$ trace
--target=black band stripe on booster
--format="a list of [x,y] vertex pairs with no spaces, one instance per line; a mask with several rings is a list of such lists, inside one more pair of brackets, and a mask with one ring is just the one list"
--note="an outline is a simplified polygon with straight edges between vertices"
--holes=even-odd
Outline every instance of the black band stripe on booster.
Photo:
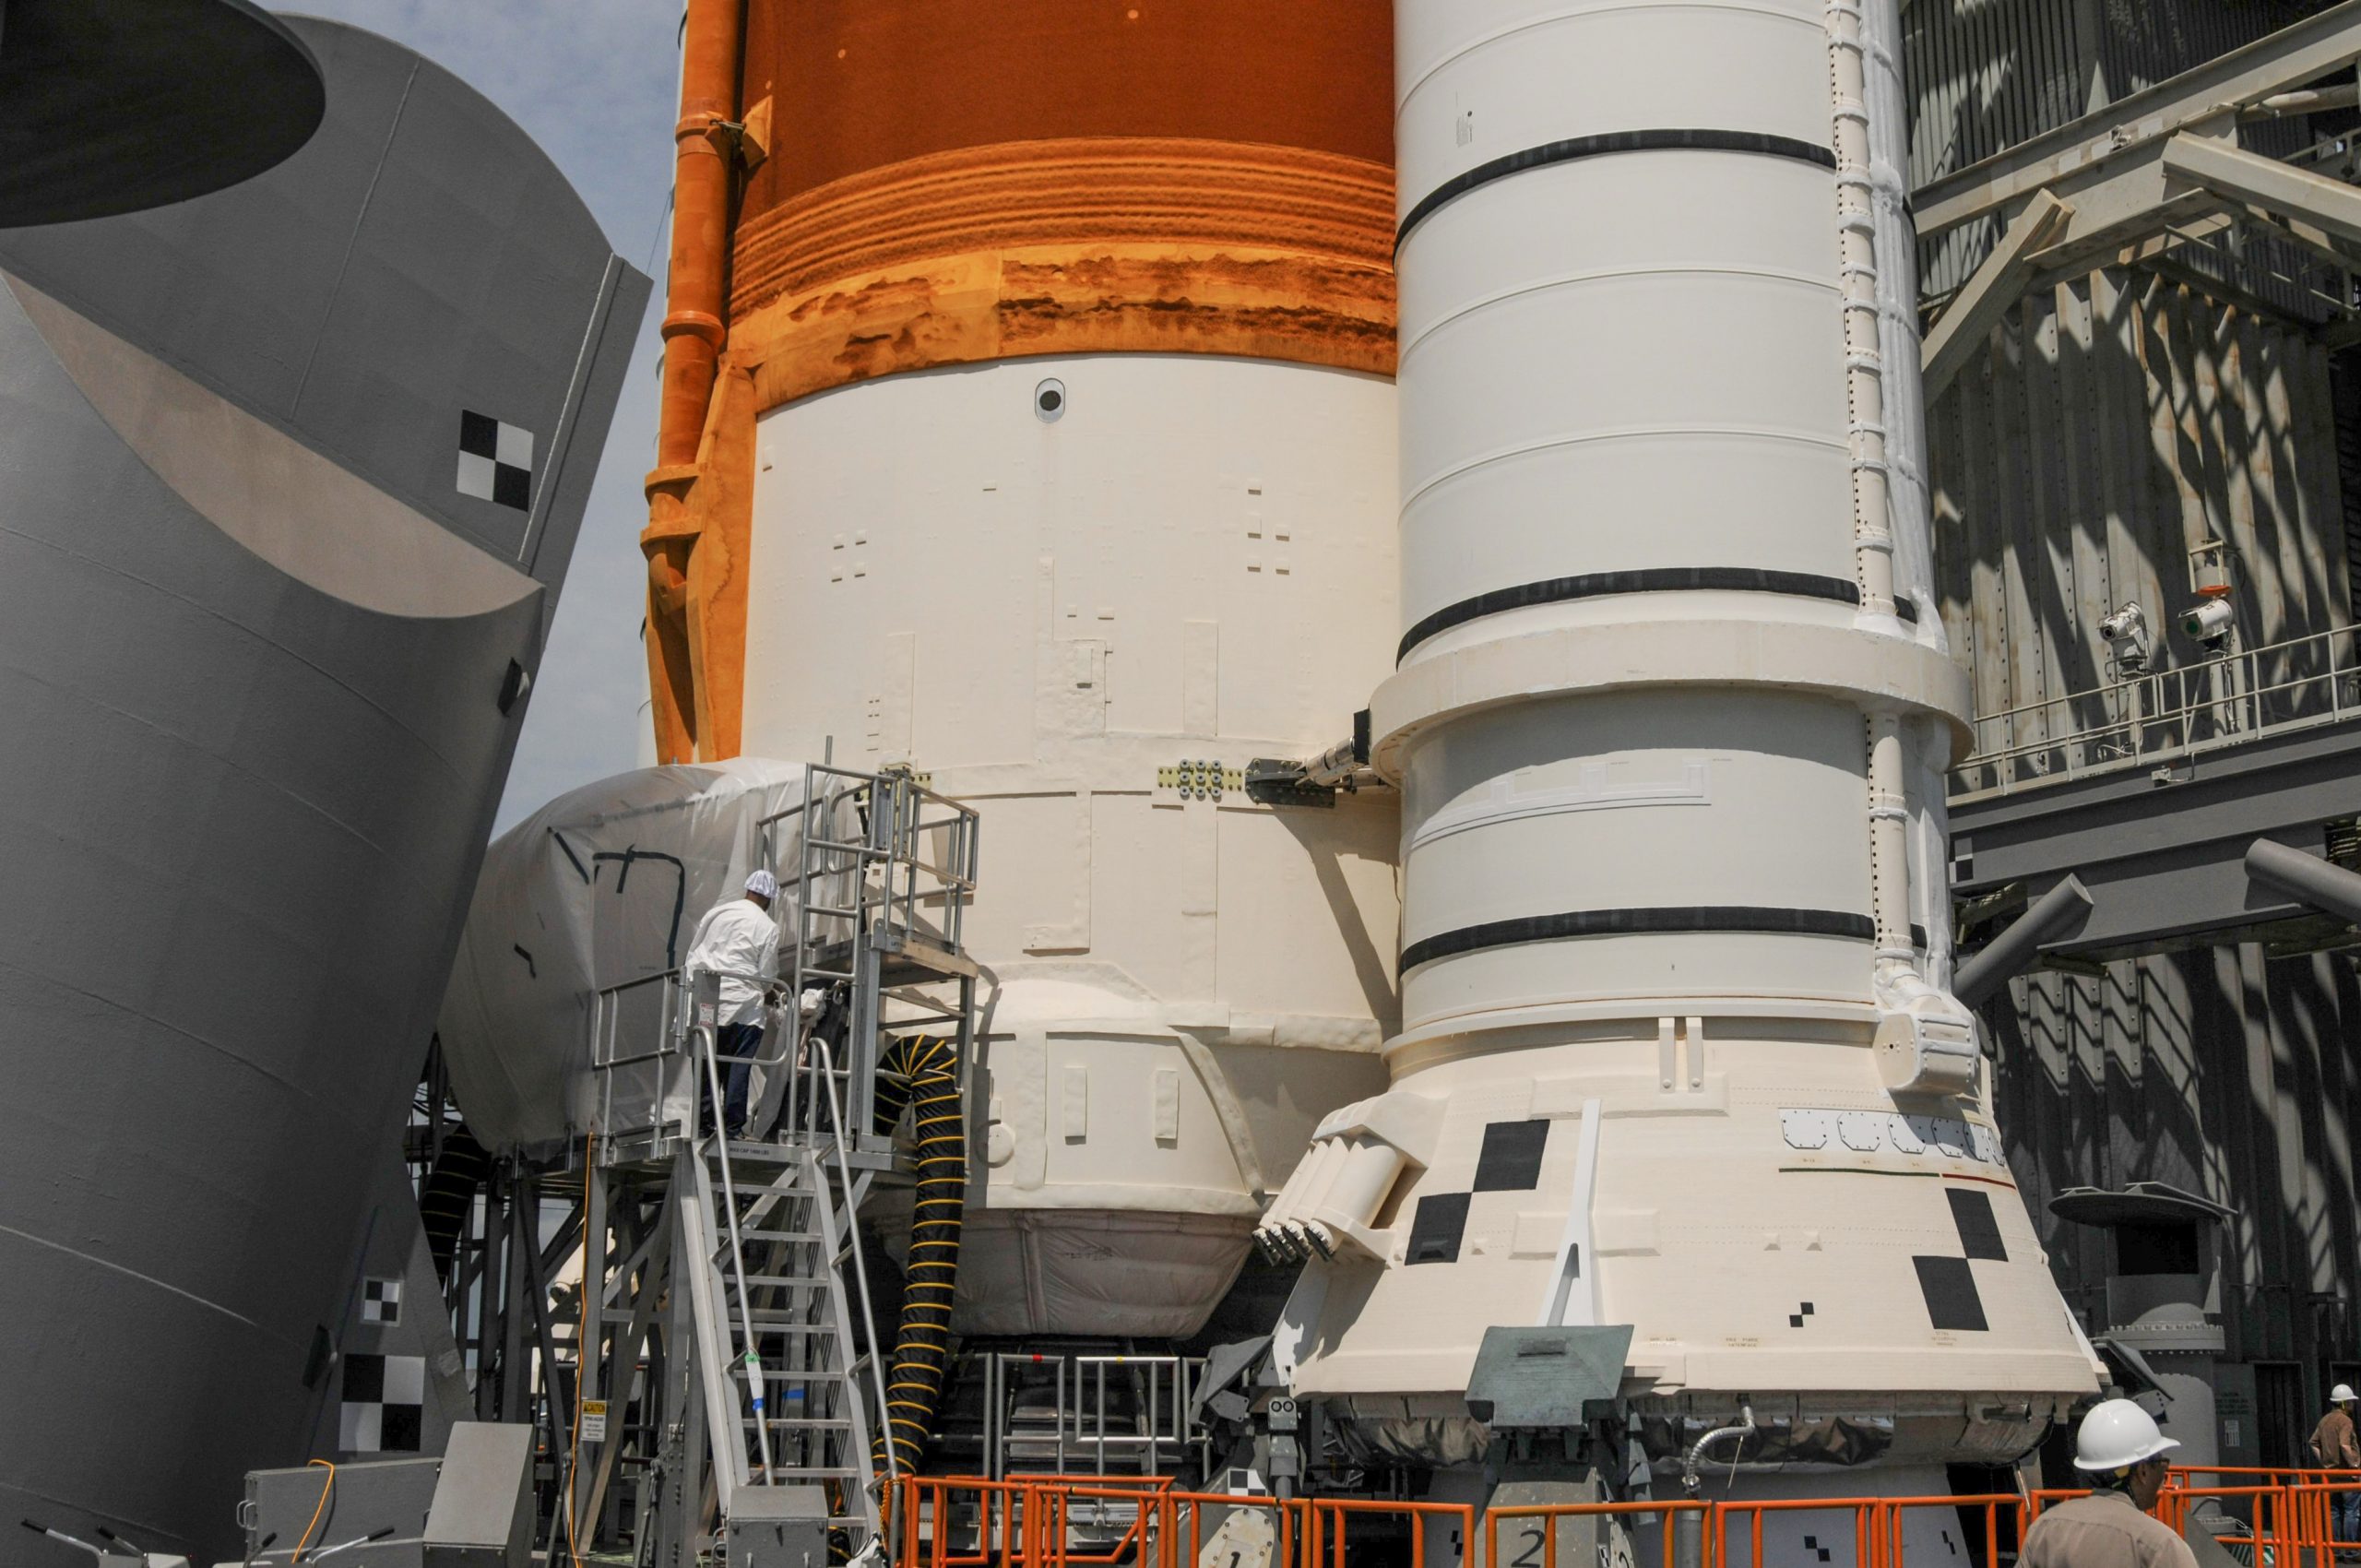
[[1404,972],[1430,961],[1504,945],[1588,936],[1691,932],[1796,934],[1875,940],[1875,921],[1866,915],[1840,911],[1750,907],[1691,907],[1585,910],[1485,922],[1419,940],[1403,950],[1400,966]]
[[1604,134],[1553,141],[1488,161],[1452,178],[1418,202],[1403,220],[1397,232],[1396,250],[1413,228],[1432,212],[1457,196],[1493,181],[1532,169],[1599,155],[1635,151],[1675,149],[1750,153],[1797,160],[1834,171],[1836,158],[1829,148],[1798,139],[1760,133],[1702,129],[1656,129]]
[[1813,598],[1857,605],[1860,601],[1859,587],[1851,580],[1802,573],[1736,567],[1671,567],[1593,573],[1548,579],[1489,591],[1446,607],[1422,619],[1403,637],[1397,652],[1397,662],[1421,643],[1447,629],[1484,616],[1540,605],[1615,594],[1706,590],[1759,592]]

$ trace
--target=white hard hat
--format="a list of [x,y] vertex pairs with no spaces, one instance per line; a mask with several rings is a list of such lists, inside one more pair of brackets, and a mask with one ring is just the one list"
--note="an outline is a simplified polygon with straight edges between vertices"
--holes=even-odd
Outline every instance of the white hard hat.
[[744,885],[744,891],[750,895],[758,896],[766,899],[776,899],[779,892],[779,886],[776,878],[769,871],[757,869],[748,877]]
[[2101,1402],[2087,1414],[2078,1430],[2074,1467],[2086,1471],[2109,1472],[2123,1469],[2178,1447],[2178,1443],[2163,1435],[2153,1417],[2130,1399],[2116,1398]]
[[2353,1388],[2348,1384],[2341,1383],[2333,1387],[2331,1393],[2331,1402],[2336,1404],[2351,1403],[2361,1397],[2356,1396]]

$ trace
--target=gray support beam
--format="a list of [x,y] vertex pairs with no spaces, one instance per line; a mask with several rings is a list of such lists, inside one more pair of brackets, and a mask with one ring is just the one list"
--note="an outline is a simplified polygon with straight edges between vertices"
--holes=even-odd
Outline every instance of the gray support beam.
[[509,1187],[505,1167],[492,1168],[481,1189],[475,1218],[479,1228],[475,1346],[477,1357],[476,1413],[480,1421],[499,1420],[502,1309],[507,1274],[505,1243],[509,1229],[505,1205]]
[[2331,265],[2348,271],[2361,268],[2361,254],[2338,243],[2323,229],[2302,219],[2272,212],[2249,205],[2239,214],[2246,221],[2266,227]]
[[[652,1253],[644,1247],[635,1255],[645,1260],[636,1266],[639,1280],[633,1295],[629,1325],[613,1340],[607,1366],[605,1385],[616,1391],[613,1418],[618,1423],[631,1396],[641,1351],[655,1325],[659,1305],[665,1301],[670,1279],[670,1209],[659,1206],[649,1240],[658,1243]],[[623,1447],[619,1424],[608,1442],[599,1447],[587,1495],[582,1499],[582,1519],[592,1522],[599,1517]],[[653,1401],[659,1390],[667,1389],[660,1366],[652,1366],[644,1396]]]
[[2070,935],[2088,919],[2094,902],[2080,880],[2070,874],[1958,970],[1953,986],[1954,993],[1971,1008],[1977,1007],[2000,991],[2012,977],[2032,964],[2045,942]]
[[1918,231],[1923,237],[2008,209],[2038,189],[2156,139],[2184,130],[2231,127],[2240,107],[2298,88],[2361,59],[2361,0],[2346,0],[2249,44],[1922,187],[1914,197]]
[[[610,1175],[586,1152],[586,1180],[584,1193],[583,1253],[576,1340],[577,1400],[574,1448],[569,1457],[564,1504],[568,1511],[570,1540],[584,1546],[591,1540],[590,1515],[585,1512],[584,1488],[577,1476],[583,1449],[587,1446],[594,1463],[606,1442],[587,1440],[582,1432],[581,1412],[592,1402],[604,1398],[601,1374],[607,1329],[604,1318],[606,1282],[611,1265]],[[615,1411],[615,1425],[620,1429],[622,1410]]]
[[2228,141],[2190,135],[2177,135],[2165,145],[2164,161],[2167,175],[2201,186],[2228,200],[2250,205],[2315,225],[2331,238],[2361,244],[2361,189],[2244,149]]
[[1931,405],[1983,346],[1991,329],[2024,292],[2040,267],[2035,257],[2072,216],[2073,208],[2046,190],[2039,190],[2011,224],[1999,243],[1953,298],[1924,341],[1924,398]]
[[500,1309],[500,1420],[515,1423],[525,1419],[528,1407],[528,1334],[533,1317],[527,1304],[528,1291],[536,1288],[535,1270],[539,1253],[532,1235],[538,1218],[538,1192],[532,1178],[513,1171],[507,1188],[504,1284]]
[[2317,910],[2361,925],[2361,876],[2314,856],[2268,839],[2259,839],[2248,848],[2243,861],[2248,879]]
[[[711,1265],[694,1243],[701,1228],[682,1220],[694,1214],[695,1195],[691,1155],[684,1150],[677,1157],[673,1184],[665,1200],[672,1208],[670,1285],[665,1293],[670,1311],[664,1342],[663,1416],[659,1437],[657,1568],[695,1568],[701,1558],[700,1542],[708,1513],[706,1497],[708,1452],[702,1357],[696,1342],[704,1323],[685,1285]],[[710,1455],[725,1463],[726,1455]]]

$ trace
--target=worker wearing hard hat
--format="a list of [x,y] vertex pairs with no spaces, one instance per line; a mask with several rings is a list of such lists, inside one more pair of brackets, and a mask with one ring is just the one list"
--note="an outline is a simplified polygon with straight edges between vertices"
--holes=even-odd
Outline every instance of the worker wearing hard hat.
[[2133,1401],[2118,1398],[2099,1403],[2079,1427],[2074,1466],[2090,1479],[2093,1493],[2046,1508],[2026,1533],[2020,1557],[2020,1568],[2196,1568],[2195,1554],[2177,1532],[2147,1513],[2164,1486],[2168,1467],[2167,1453],[2179,1445],[2163,1435],[2154,1420]]
[[[2317,1425],[2309,1440],[2314,1463],[2324,1468],[2345,1470],[2361,1469],[2361,1443],[2357,1443],[2354,1415],[2356,1395],[2350,1385],[2339,1383],[2331,1391],[2330,1408]],[[2361,1540],[2361,1490],[2344,1490],[2333,1493],[2332,1539],[2340,1544]]]
[[[745,880],[743,897],[717,905],[701,920],[683,967],[689,973],[718,973],[719,1010],[715,1046],[727,1075],[722,1124],[727,1136],[739,1137],[745,1127],[751,1074],[763,1039],[765,994],[777,972],[779,929],[768,913],[780,890],[774,875],[766,870],[756,870]],[[701,1104],[709,1098],[701,1090]]]

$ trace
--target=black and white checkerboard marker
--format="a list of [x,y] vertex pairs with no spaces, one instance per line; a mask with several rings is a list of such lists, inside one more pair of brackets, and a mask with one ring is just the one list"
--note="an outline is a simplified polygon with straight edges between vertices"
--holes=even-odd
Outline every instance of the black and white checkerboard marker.
[[519,510],[529,510],[533,470],[534,433],[470,410],[461,411],[457,487],[462,493]]
[[1988,1194],[1975,1190],[1957,1187],[1945,1189],[1962,1247],[1962,1256],[1919,1255],[1912,1259],[1933,1328],[1984,1333],[1989,1326],[1974,1277],[1973,1260],[2006,1262],[2007,1253]]
[[1488,1123],[1470,1192],[1421,1195],[1415,1209],[1406,1259],[1408,1265],[1456,1262],[1468,1219],[1471,1199],[1475,1193],[1536,1190],[1551,1123],[1544,1119]]
[[[1423,1194],[1415,1206],[1405,1262],[1409,1265],[1457,1262],[1468,1221],[1472,1197],[1479,1192],[1536,1190],[1550,1123],[1546,1119],[1489,1123],[1470,1192]],[[1960,1255],[1918,1255],[1911,1258],[1933,1328],[1984,1333],[1989,1326],[1972,1271],[1974,1260],[2007,1262],[2007,1253],[1989,1195],[1973,1188],[1951,1187],[1945,1191],[1961,1244]],[[1804,1328],[1816,1309],[1807,1301],[1787,1316],[1791,1330]]]
[[344,1453],[417,1452],[421,1441],[424,1396],[424,1358],[420,1356],[388,1356],[355,1353],[344,1357],[338,1445]]
[[400,1320],[402,1281],[397,1278],[372,1278],[365,1279],[361,1311],[361,1321],[363,1325],[381,1326],[397,1326]]

